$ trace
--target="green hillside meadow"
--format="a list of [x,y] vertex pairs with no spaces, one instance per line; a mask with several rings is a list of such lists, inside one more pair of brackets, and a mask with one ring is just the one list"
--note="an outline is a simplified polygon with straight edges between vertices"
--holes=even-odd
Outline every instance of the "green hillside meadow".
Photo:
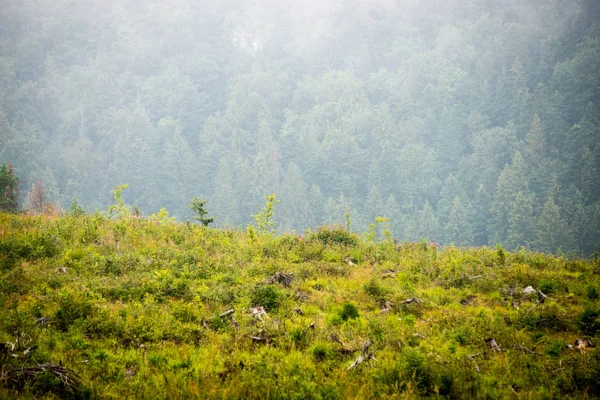
[[0,398],[143,398],[147,399],[232,398],[313,399],[450,397],[455,398],[596,398],[600,393],[600,350],[597,344],[600,332],[600,257],[586,259],[544,255],[523,250],[512,253],[499,248],[438,248],[434,243],[395,243],[385,231],[385,224],[373,225],[370,232],[360,237],[342,227],[319,228],[302,235],[277,235],[251,230],[210,229],[196,224],[171,222],[164,214],[144,219],[131,216],[110,219],[98,213],[94,215],[52,217],[0,214],[0,311],[1,373]]

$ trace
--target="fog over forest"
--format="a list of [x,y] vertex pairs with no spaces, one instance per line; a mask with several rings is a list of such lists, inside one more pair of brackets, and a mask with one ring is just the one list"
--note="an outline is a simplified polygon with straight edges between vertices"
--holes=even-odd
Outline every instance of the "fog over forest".
[[361,0],[258,1],[40,0],[0,0],[0,163],[13,164],[20,183],[22,208],[28,209],[27,193],[35,182],[42,181],[49,201],[68,209],[74,198],[89,212],[108,207],[113,187],[127,183],[123,198],[149,216],[163,208],[182,222],[192,217],[188,203],[195,196],[208,200],[206,207],[218,226],[246,227],[265,202],[263,195],[275,193],[280,202],[274,209],[278,232],[303,232],[309,227],[344,222],[349,211],[352,230],[363,233],[378,216],[389,218],[393,235],[399,241],[428,239],[445,245],[472,246],[503,244],[506,248],[589,254],[597,250],[600,239],[600,2],[596,0]]

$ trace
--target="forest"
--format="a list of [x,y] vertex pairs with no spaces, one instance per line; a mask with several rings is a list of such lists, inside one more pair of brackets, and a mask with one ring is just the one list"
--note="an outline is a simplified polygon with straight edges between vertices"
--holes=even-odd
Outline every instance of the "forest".
[[10,164],[19,178],[21,207],[29,210],[28,195],[35,184],[42,184],[49,202],[67,210],[74,199],[87,211],[102,210],[111,202],[110,192],[118,185],[129,184],[122,196],[147,216],[164,209],[181,222],[192,217],[189,202],[195,196],[205,199],[218,227],[246,227],[267,196],[274,193],[281,202],[277,210],[278,232],[304,232],[306,228],[343,222],[349,214],[353,232],[364,232],[377,217],[389,218],[393,235],[399,242],[427,239],[444,245],[473,246],[502,244],[508,249],[525,248],[549,253],[590,254],[597,250],[600,226],[600,4],[595,0],[426,0],[266,1],[228,0],[220,1],[4,0],[0,12],[0,163]]

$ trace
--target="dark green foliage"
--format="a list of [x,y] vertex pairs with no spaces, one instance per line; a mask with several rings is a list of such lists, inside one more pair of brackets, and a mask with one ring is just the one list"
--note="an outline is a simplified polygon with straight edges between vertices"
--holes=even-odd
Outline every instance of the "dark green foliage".
[[280,305],[284,297],[284,293],[279,290],[275,285],[266,285],[264,286],[260,286],[255,288],[252,294],[251,298],[252,306],[260,306],[264,307],[266,311],[276,310]]
[[79,204],[76,197],[74,197],[72,201],[70,206],[69,215],[73,216],[74,217],[78,217],[86,214],[84,210]]
[[597,287],[591,284],[587,286],[586,291],[586,296],[588,300],[597,300],[600,296]]
[[15,176],[13,166],[11,165],[2,164],[0,167],[0,211],[10,212],[14,212],[18,211],[18,203],[19,191],[18,186],[19,178]]
[[577,321],[579,328],[583,334],[593,336],[600,331],[600,312],[596,306],[590,305],[586,305],[582,313],[578,317],[578,321]]
[[207,226],[215,221],[215,217],[208,217],[208,211],[205,210],[205,206],[208,200],[200,200],[196,195],[190,203],[189,206],[197,215],[197,216],[192,217],[196,220],[200,222],[203,226]]
[[317,231],[310,234],[308,238],[310,240],[317,240],[321,241],[324,245],[340,244],[346,246],[355,246],[358,242],[359,239],[357,235],[348,231],[344,228],[340,226],[335,226],[329,227],[323,226],[319,227]]
[[344,303],[342,308],[339,313],[340,318],[344,321],[347,321],[352,319],[356,319],[360,317],[360,314],[358,309],[355,303],[349,302],[345,302],[347,303]]
[[[10,0],[0,18],[0,83],[0,162],[14,163],[14,173],[5,163],[0,174],[15,184],[15,172],[24,183],[43,182],[49,202],[68,205],[76,195],[85,210],[107,208],[105,190],[125,180],[131,184],[122,200],[138,206],[127,211],[137,217],[168,211],[182,222],[195,216],[201,223],[246,228],[263,201],[260,194],[276,192],[281,201],[276,218],[280,232],[300,231],[324,224],[345,224],[346,229],[364,233],[377,215],[389,219],[389,234],[399,241],[425,238],[442,245],[471,246],[503,244],[508,251],[523,246],[537,251],[591,254],[600,232],[600,160],[597,136],[600,118],[597,58],[600,50],[596,8],[591,0],[546,1],[524,0],[519,8],[486,0],[459,1],[448,14],[433,0],[424,0],[421,7],[406,7],[395,2],[367,2],[358,6],[336,2],[320,8],[309,2],[255,8],[250,1],[227,2],[209,12],[193,5],[158,10],[150,4],[118,4],[76,11],[49,3]],[[6,180],[0,184],[0,209],[18,210],[18,192],[5,190]],[[204,197],[191,210],[187,202],[201,189]],[[52,38],[42,52],[37,46],[40,38]],[[306,27],[316,23],[328,32],[316,32]],[[346,242],[338,234],[323,241]],[[207,200],[215,217],[204,214]],[[273,231],[261,220],[258,230]],[[193,19],[201,29],[187,27]],[[48,16],[40,25],[39,15]]]

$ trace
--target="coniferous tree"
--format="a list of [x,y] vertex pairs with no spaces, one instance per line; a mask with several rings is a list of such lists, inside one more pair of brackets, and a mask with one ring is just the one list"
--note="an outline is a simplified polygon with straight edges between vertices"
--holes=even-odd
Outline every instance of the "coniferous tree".
[[15,176],[13,167],[10,165],[2,164],[0,167],[0,210],[15,213],[18,209],[18,201],[19,193],[18,184],[19,180],[17,176]]
[[293,162],[288,167],[286,176],[282,187],[281,208],[281,226],[284,231],[295,230],[302,230],[308,226],[307,221],[310,207],[307,196],[305,184],[300,170]]
[[448,217],[444,226],[443,227],[443,241],[446,243],[453,243],[459,246],[464,246],[473,242],[473,232],[470,217],[469,206],[467,203],[465,206],[457,195],[453,201]]
[[571,230],[569,229],[567,221],[561,216],[560,209],[551,198],[543,205],[536,227],[536,238],[534,244],[537,249],[544,252],[555,253],[559,250],[569,254],[573,249],[573,239]]

